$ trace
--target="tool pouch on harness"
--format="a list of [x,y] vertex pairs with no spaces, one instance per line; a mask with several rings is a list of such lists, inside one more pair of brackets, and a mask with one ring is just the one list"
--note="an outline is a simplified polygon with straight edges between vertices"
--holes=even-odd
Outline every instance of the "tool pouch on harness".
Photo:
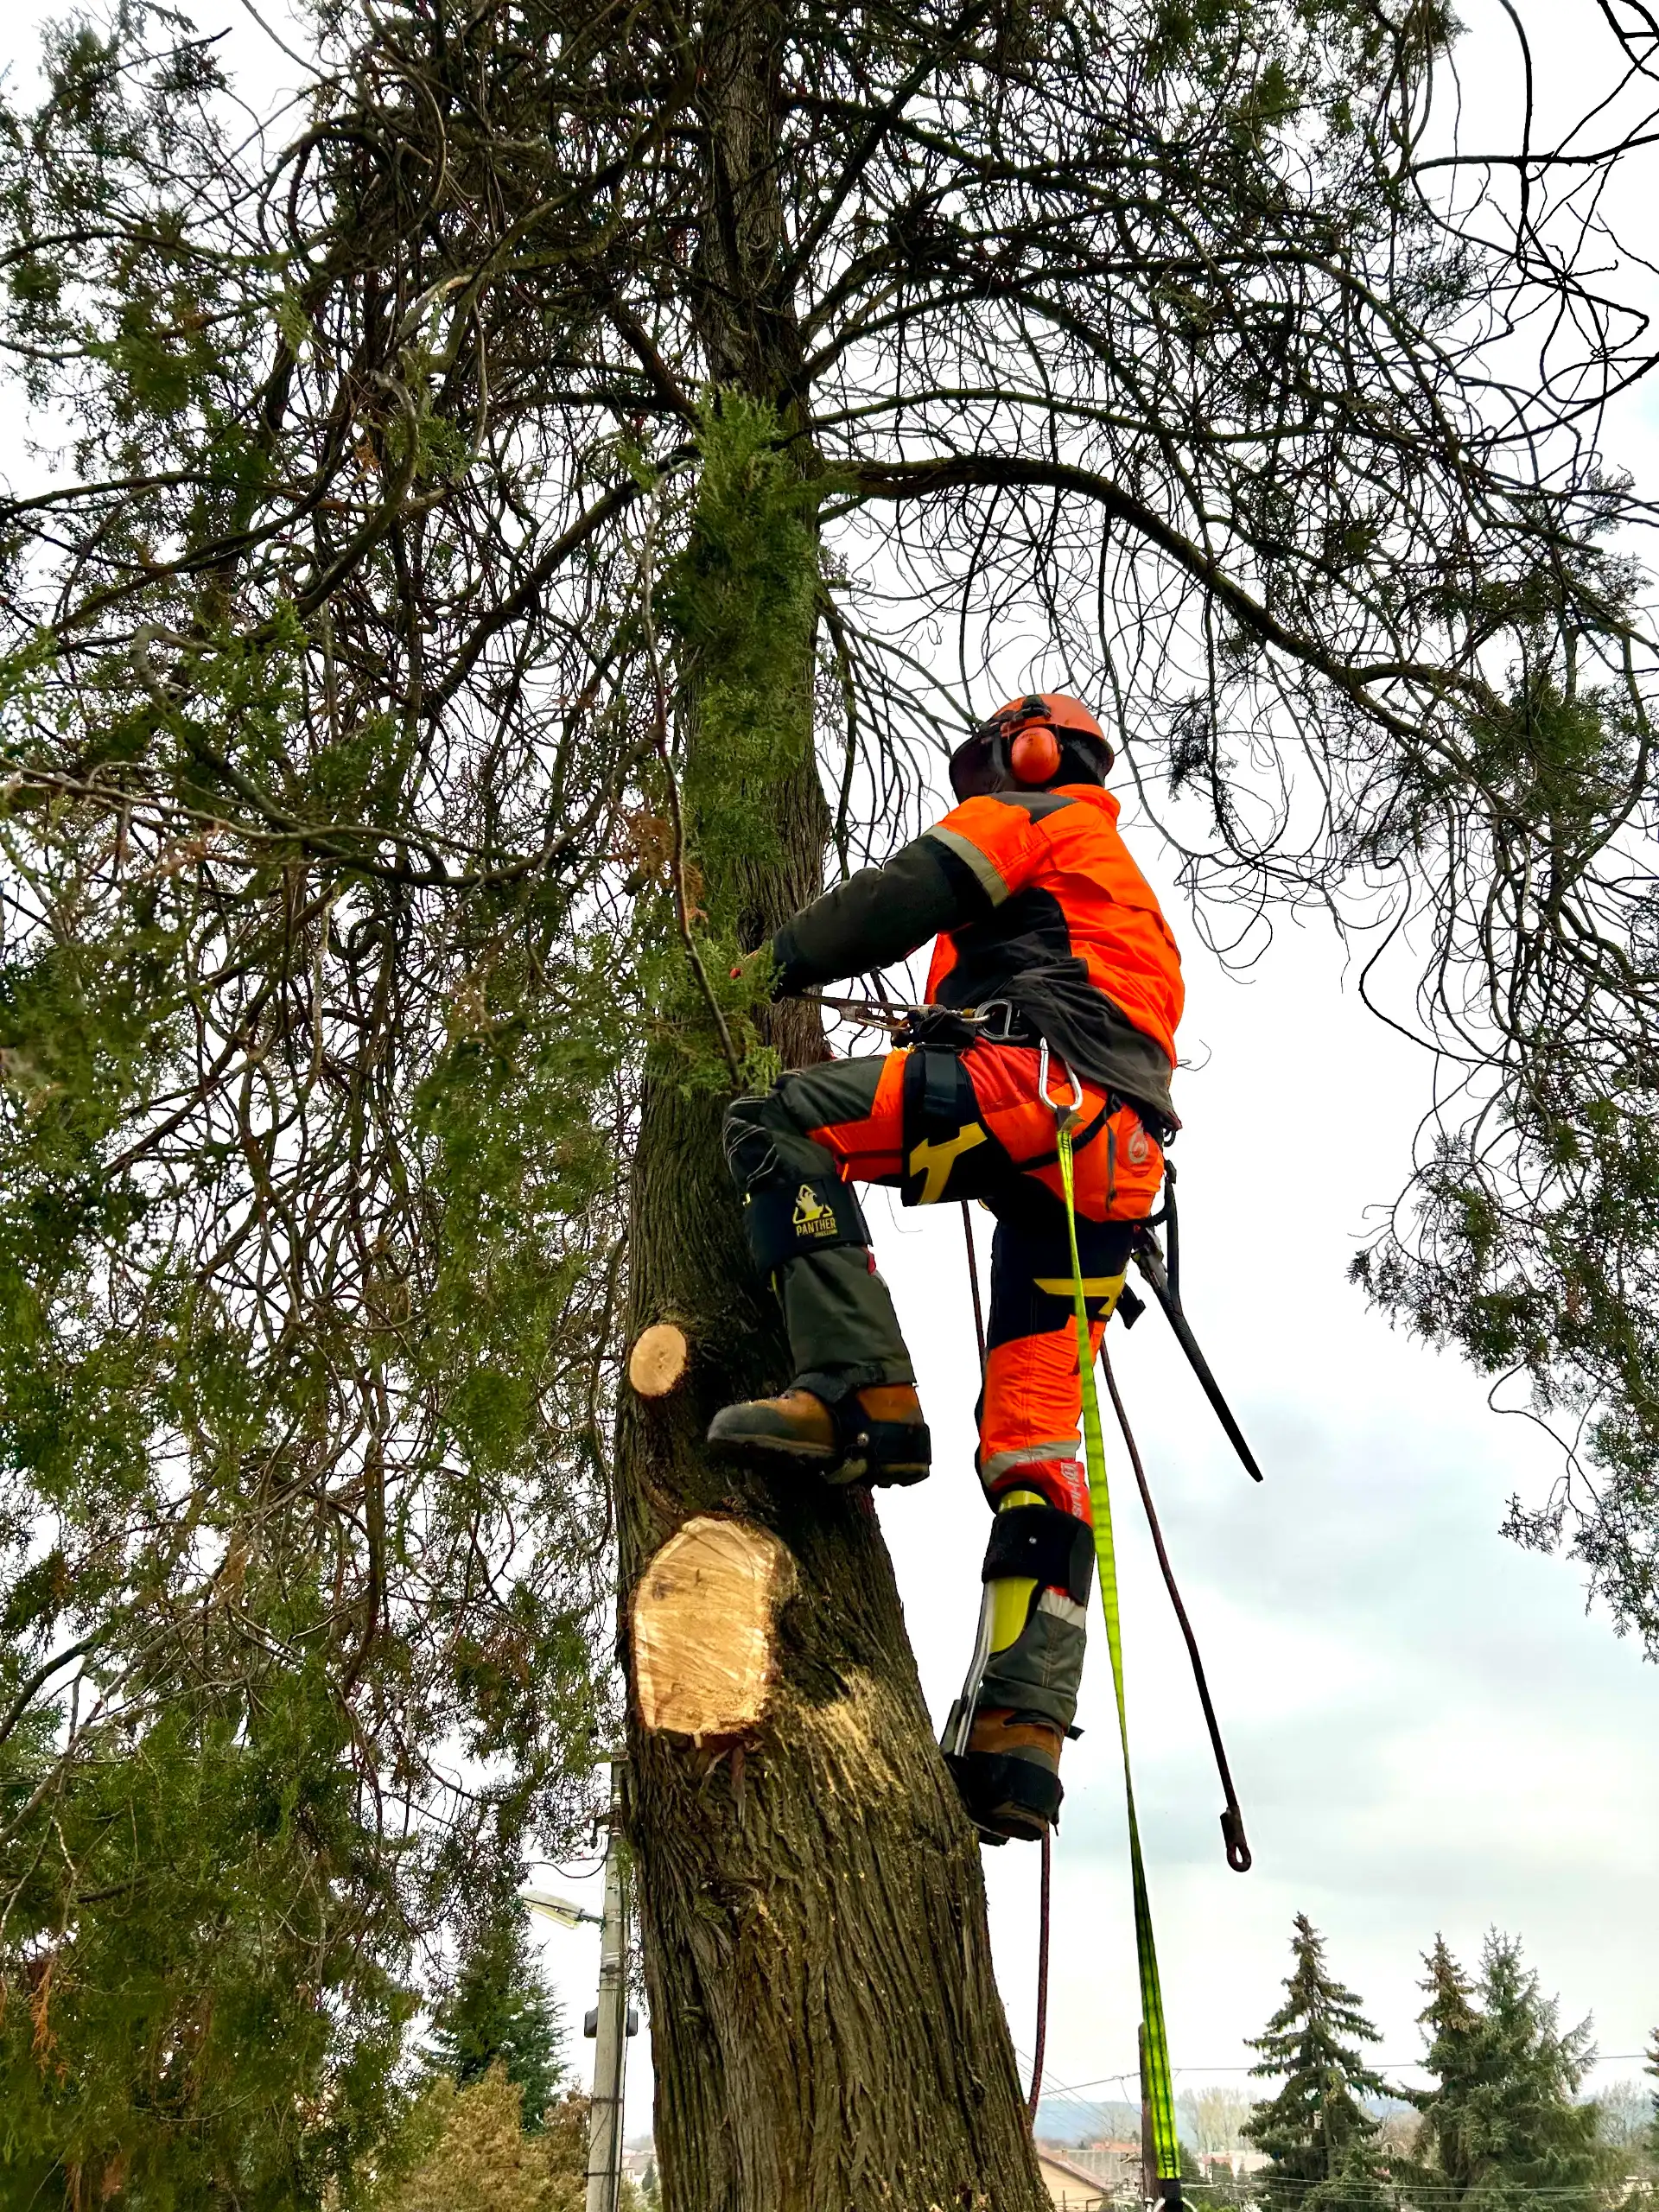
[[855,1190],[833,1174],[814,1174],[798,1183],[764,1181],[746,1193],[743,1211],[745,1230],[758,1270],[767,1281],[789,1261],[841,1246],[868,1247],[871,1237]]
[[985,1128],[960,1047],[929,1042],[912,1046],[906,1059],[902,1086],[903,1173],[900,1199],[906,1207],[982,1197],[1005,1185],[1013,1167],[1004,1147]]

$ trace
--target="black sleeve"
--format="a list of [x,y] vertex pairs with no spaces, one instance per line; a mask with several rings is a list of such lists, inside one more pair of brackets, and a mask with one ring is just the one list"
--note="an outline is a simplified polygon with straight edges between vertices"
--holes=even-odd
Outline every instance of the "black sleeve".
[[773,938],[772,950],[779,971],[776,989],[780,995],[880,969],[907,956],[931,937],[961,926],[987,911],[989,899],[967,864],[944,845],[925,835],[905,847],[882,867],[862,869],[798,914]]

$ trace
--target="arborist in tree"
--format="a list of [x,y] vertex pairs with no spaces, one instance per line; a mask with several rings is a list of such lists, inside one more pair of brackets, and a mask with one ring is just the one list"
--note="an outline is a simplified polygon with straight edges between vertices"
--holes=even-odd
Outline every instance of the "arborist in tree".
[[1168,1090],[1184,993],[1178,950],[1155,899],[1118,834],[1119,801],[1103,786],[1115,754],[1101,728],[1076,698],[1049,692],[1008,702],[957,750],[949,768],[958,805],[882,867],[861,871],[793,918],[768,948],[780,997],[882,968],[937,935],[923,1013],[900,1049],[786,1073],[767,1095],[734,1102],[725,1140],[756,1265],[780,1297],[797,1377],[781,1396],[726,1407],[710,1426],[710,1444],[768,1465],[806,1465],[833,1484],[910,1484],[929,1473],[931,1443],[892,1298],[876,1268],[855,1181],[898,1185],[906,1205],[981,1198],[995,1217],[987,1359],[979,1408],[978,1473],[995,1516],[983,1571],[989,1646],[964,1754],[951,1762],[970,1814],[988,1836],[1039,1837],[1059,1808],[1058,1754],[1075,1713],[1094,1560],[1088,1485],[1079,1447],[1080,1394],[1071,1266],[1052,1105],[1040,1091],[1039,1066],[1056,1099],[1083,1090],[1075,1143],[1077,1234],[1088,1311],[1096,1344],[1122,1288],[1133,1227],[1152,1211],[1163,1175],[1162,1146],[1178,1126]]

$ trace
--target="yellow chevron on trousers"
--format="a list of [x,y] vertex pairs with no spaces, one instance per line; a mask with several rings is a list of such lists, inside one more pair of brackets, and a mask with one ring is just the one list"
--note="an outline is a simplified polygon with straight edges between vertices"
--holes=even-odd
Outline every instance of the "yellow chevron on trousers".
[[909,1156],[909,1172],[925,1178],[918,1203],[924,1205],[937,1203],[942,1198],[951,1168],[957,1158],[987,1141],[987,1132],[976,1122],[960,1127],[954,1137],[939,1142],[929,1139],[913,1147]]

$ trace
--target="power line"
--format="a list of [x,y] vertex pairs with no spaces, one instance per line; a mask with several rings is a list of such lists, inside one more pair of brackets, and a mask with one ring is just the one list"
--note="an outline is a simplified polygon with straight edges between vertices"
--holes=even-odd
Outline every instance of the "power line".
[[[1096,2077],[1077,2083],[1061,2083],[1045,2089],[1045,2099],[1066,2097],[1084,2090],[1126,2083],[1136,2083],[1138,2098],[1139,2069],[1127,2069],[1119,2073]],[[1173,2067],[1176,2074],[1253,2074],[1255,2069],[1248,2064],[1206,2065],[1193,2063]],[[1368,2066],[1389,2071],[1428,2070],[1427,2059],[1421,2056],[1409,2059],[1368,2059]],[[1598,2053],[1591,2063],[1593,2066],[1644,2061],[1650,2055],[1643,2050],[1624,2053]],[[1264,2079],[1283,2078],[1275,2075],[1261,2077]]]

